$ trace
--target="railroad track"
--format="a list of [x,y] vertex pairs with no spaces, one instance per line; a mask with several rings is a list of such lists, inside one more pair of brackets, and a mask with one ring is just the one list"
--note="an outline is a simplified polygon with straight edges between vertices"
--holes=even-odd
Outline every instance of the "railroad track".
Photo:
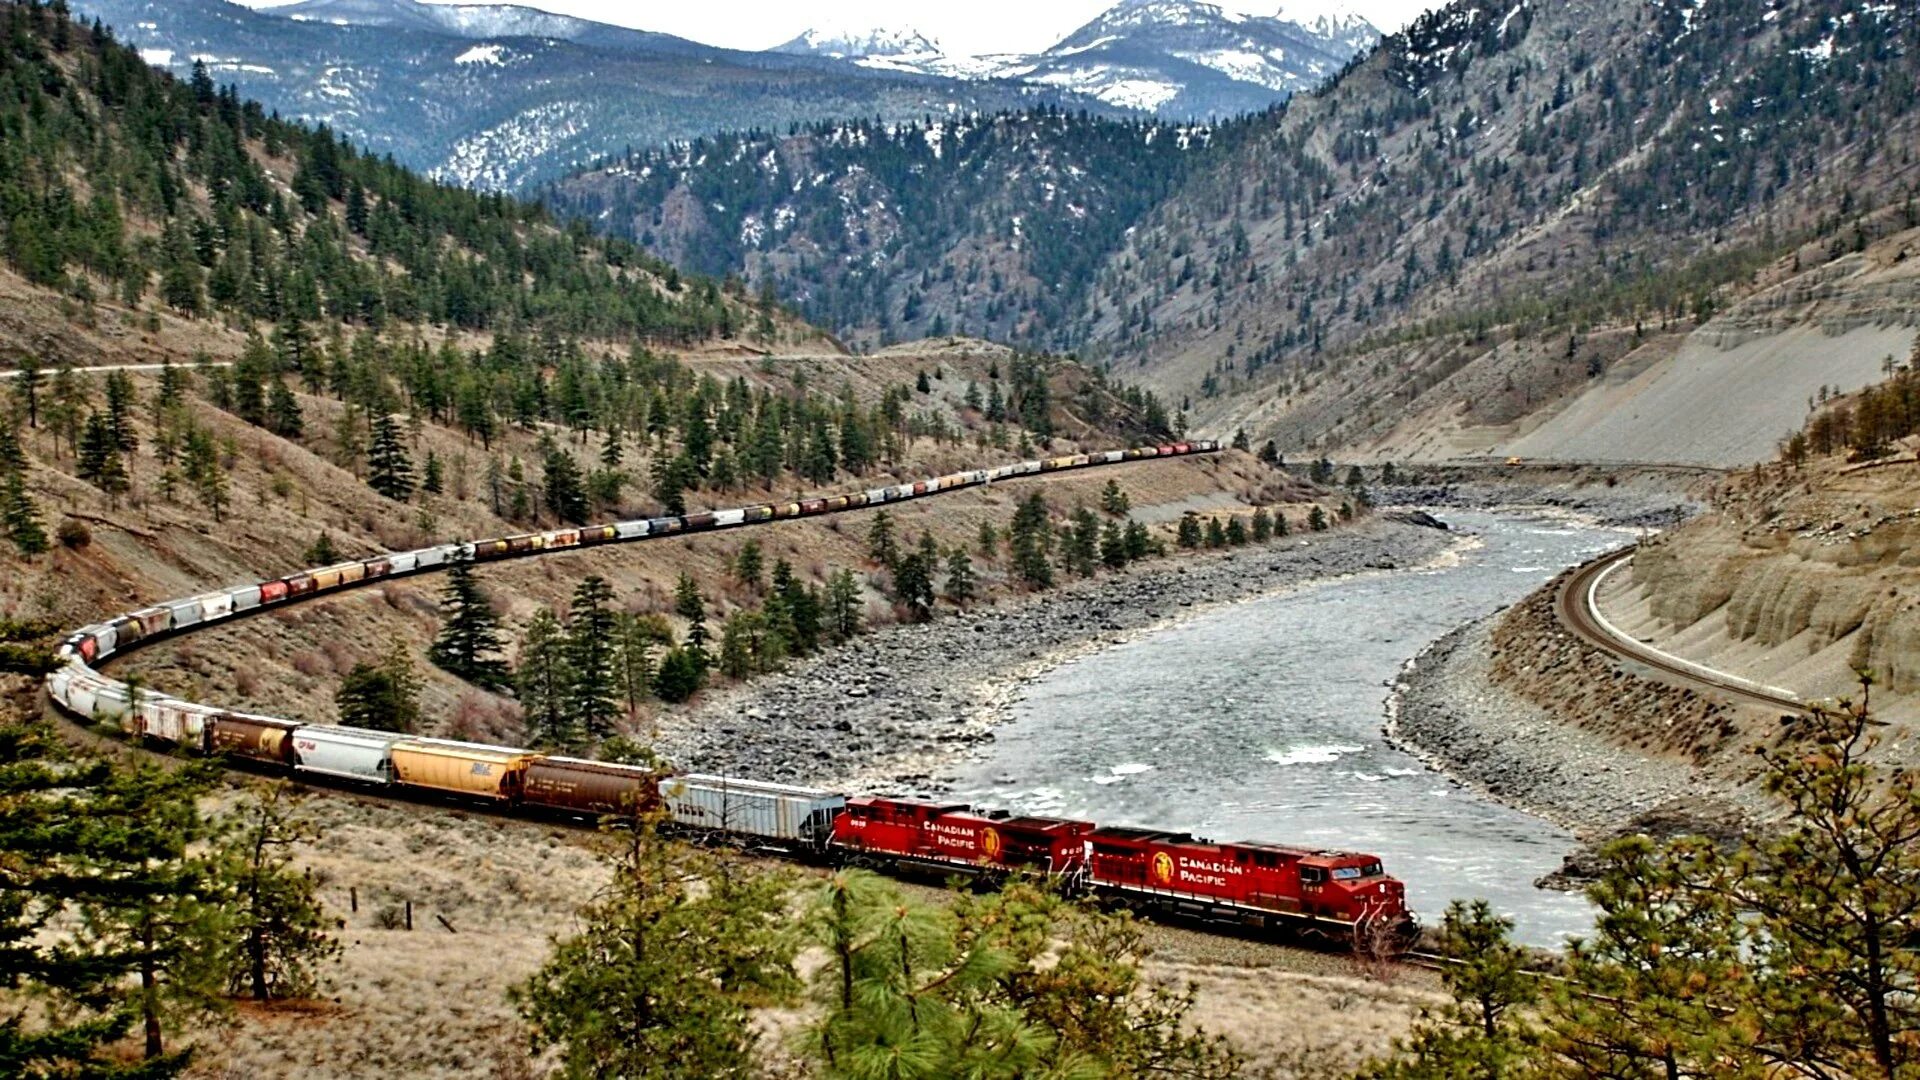
[[1601,557],[1580,568],[1563,583],[1555,599],[1555,613],[1561,624],[1585,641],[1616,656],[1656,670],[1667,678],[1740,704],[1793,713],[1804,713],[1809,705],[1784,689],[1766,686],[1677,657],[1643,643],[1614,627],[1597,608],[1596,595],[1608,577],[1632,560],[1635,550],[1630,548]]

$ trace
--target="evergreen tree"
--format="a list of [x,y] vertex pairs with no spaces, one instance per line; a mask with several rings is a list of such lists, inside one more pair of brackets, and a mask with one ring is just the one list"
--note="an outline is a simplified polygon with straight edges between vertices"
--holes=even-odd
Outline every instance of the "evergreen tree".
[[1067,536],[1065,557],[1067,564],[1076,575],[1083,577],[1092,576],[1098,565],[1100,554],[1100,524],[1094,513],[1084,506],[1077,506],[1073,514],[1072,524]]
[[435,495],[442,494],[444,489],[443,467],[435,452],[429,449],[425,461],[421,488],[424,493]]
[[787,879],[771,873],[741,874],[688,847],[663,840],[644,818],[609,836],[611,886],[580,913],[581,932],[557,942],[545,965],[510,995],[532,1031],[533,1052],[558,1049],[559,1075],[586,1080],[615,1076],[641,1080],[687,1080],[750,1075],[755,1069],[756,1031],[749,1006],[788,997],[796,981],[792,969],[798,941],[790,929]]
[[761,669],[759,661],[759,645],[765,630],[765,618],[760,612],[743,609],[731,613],[723,624],[719,663],[722,674],[737,681],[746,679]]
[[1116,480],[1110,479],[1102,493],[1101,504],[1104,512],[1115,517],[1125,517],[1131,510],[1130,498],[1119,486]]
[[588,506],[579,466],[571,455],[562,449],[555,447],[546,452],[544,466],[544,478],[548,508],[563,522],[578,525],[588,521]]
[[1180,547],[1186,549],[1194,549],[1200,546],[1203,538],[1202,531],[1197,515],[1190,513],[1183,515],[1178,526],[1176,540]]
[[1291,528],[1287,517],[1283,511],[1277,511],[1274,515],[1273,527],[1275,537],[1283,538],[1290,534]]
[[845,642],[858,634],[862,626],[863,599],[861,586],[850,569],[841,569],[830,578],[828,587],[826,628],[831,639],[837,642]]
[[1227,543],[1226,531],[1217,517],[1209,517],[1206,522],[1204,530],[1204,546],[1210,549],[1217,549],[1225,547]]
[[743,585],[756,593],[760,591],[763,585],[762,577],[764,569],[761,545],[756,540],[747,540],[742,545],[735,557],[733,568],[735,578]]
[[578,733],[571,722],[567,706],[572,676],[566,630],[551,611],[543,607],[530,620],[521,643],[515,682],[529,738],[535,746],[565,750],[577,743]]
[[884,509],[877,512],[872,521],[868,535],[868,549],[870,561],[892,569],[900,558],[892,515]]
[[1252,518],[1251,539],[1257,543],[1266,543],[1273,537],[1273,517],[1264,506],[1256,509]]
[[380,495],[398,502],[406,502],[413,492],[414,484],[411,462],[402,442],[398,423],[394,415],[382,413],[372,421],[367,453],[368,485]]
[[658,615],[641,616],[622,612],[615,615],[614,628],[614,666],[617,688],[630,713],[637,709],[640,702],[652,694],[655,671],[653,652],[657,645],[673,646],[671,630]]
[[1308,523],[1310,530],[1315,532],[1326,531],[1329,527],[1329,522],[1323,508],[1315,504],[1311,509],[1308,518]]
[[106,421],[116,448],[123,454],[131,454],[140,444],[133,427],[133,417],[137,407],[137,397],[131,377],[126,371],[116,370],[108,373],[106,380]]
[[1040,492],[1034,492],[1017,508],[1009,533],[1009,543],[1014,571],[1029,587],[1045,589],[1053,585],[1051,554],[1053,536],[1049,508]]
[[228,993],[249,995],[255,1001],[313,996],[321,985],[320,967],[340,955],[340,946],[328,931],[332,923],[316,896],[316,881],[293,867],[294,851],[320,840],[320,830],[299,814],[290,784],[275,782],[255,786],[236,814],[237,824],[218,854],[231,922],[229,930],[233,947],[225,952]]
[[1102,527],[1099,543],[1099,560],[1110,569],[1122,569],[1128,561],[1127,545],[1124,532],[1118,522],[1108,520]]
[[570,725],[595,740],[604,739],[613,733],[613,723],[619,711],[616,701],[618,686],[614,652],[615,644],[614,593],[604,578],[590,575],[577,586],[571,602],[567,650],[572,677],[567,685],[566,708]]
[[1451,1000],[1422,1014],[1409,1038],[1397,1045],[1394,1058],[1371,1063],[1359,1073],[1360,1080],[1492,1080],[1521,1074],[1533,1029],[1525,1017],[1539,997],[1539,979],[1526,970],[1526,952],[1511,942],[1512,921],[1497,915],[1485,901],[1452,901],[1444,915],[1436,950],[1451,962],[1440,973]]
[[84,431],[80,439],[78,468],[80,476],[109,496],[109,506],[117,507],[118,496],[129,489],[129,480],[119,448],[107,419],[95,411],[88,415]]
[[0,428],[0,525],[16,548],[27,557],[43,553],[49,548],[48,537],[41,523],[39,511],[25,485],[26,457],[12,428]]
[[507,663],[500,655],[502,644],[499,621],[488,598],[475,579],[471,558],[457,557],[449,561],[441,603],[446,622],[428,653],[429,660],[442,669],[483,689],[500,692],[511,684],[511,676]]
[[707,662],[705,647],[708,639],[706,624],[706,606],[697,584],[691,576],[683,570],[675,583],[675,612],[689,623],[685,638],[686,650],[695,662],[704,669]]
[[656,695],[663,701],[677,704],[691,699],[704,684],[705,660],[691,646],[671,648],[660,661],[655,677],[654,687]]
[[946,568],[947,578],[944,591],[948,600],[957,606],[964,607],[977,596],[978,584],[971,560],[964,547],[956,547],[947,555]]
[[1248,529],[1237,514],[1229,520],[1225,529],[1225,542],[1230,546],[1244,546],[1249,540]]
[[980,553],[983,558],[990,559],[994,558],[998,550],[1000,536],[991,521],[983,521],[979,529],[977,541]]
[[916,552],[899,559],[894,572],[895,600],[907,608],[909,621],[923,622],[930,618],[934,601],[933,568],[929,566],[923,554]]
[[268,428],[278,436],[289,439],[299,439],[304,431],[303,413],[297,400],[282,378],[276,377],[272,382],[267,410]]
[[1146,526],[1136,521],[1128,520],[1124,533],[1127,561],[1137,561],[1156,553],[1156,548],[1160,547],[1159,543],[1153,539]]
[[419,682],[405,644],[395,638],[384,657],[377,663],[360,662],[344,677],[335,697],[342,725],[370,730],[406,733],[416,730],[420,721]]
[[41,363],[38,357],[28,353],[20,358],[12,387],[12,392],[21,410],[26,414],[29,428],[37,428],[40,409],[40,392],[45,380]]

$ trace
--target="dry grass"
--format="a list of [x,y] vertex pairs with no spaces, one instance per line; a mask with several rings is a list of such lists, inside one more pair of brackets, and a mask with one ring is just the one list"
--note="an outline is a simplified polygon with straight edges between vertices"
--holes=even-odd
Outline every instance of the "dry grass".
[[[323,1000],[235,1009],[232,1029],[202,1036],[192,1076],[224,1080],[255,1077],[438,1078],[538,1075],[525,1055],[523,1030],[506,996],[509,987],[531,974],[546,957],[551,936],[572,932],[575,912],[605,881],[588,832],[443,809],[402,805],[324,792],[305,802],[325,836],[302,860],[320,878],[327,908],[345,920],[342,957]],[[1198,1024],[1226,1035],[1259,1065],[1284,1078],[1335,1075],[1388,1046],[1434,992],[1425,976],[1388,986],[1350,974],[1340,958],[1184,931],[1154,928],[1150,977],[1199,989]],[[790,1052],[790,1036],[809,1016],[799,1008],[765,1010],[760,1019],[768,1075],[806,1075]],[[412,900],[415,929],[379,929],[378,912]],[[358,890],[359,912],[349,913],[349,888]],[[459,931],[451,934],[435,918],[443,917]]]

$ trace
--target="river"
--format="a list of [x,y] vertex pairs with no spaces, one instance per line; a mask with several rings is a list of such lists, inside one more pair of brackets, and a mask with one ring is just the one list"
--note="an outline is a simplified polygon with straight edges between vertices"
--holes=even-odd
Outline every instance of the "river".
[[981,804],[1025,812],[1186,831],[1219,840],[1255,840],[1373,852],[1407,885],[1411,904],[1432,924],[1451,899],[1483,897],[1515,922],[1520,941],[1549,946],[1591,927],[1591,910],[1583,897],[1533,887],[1576,845],[1569,833],[1538,818],[1487,800],[1385,743],[1381,730],[1388,685],[1409,658],[1450,629],[1522,598],[1560,571],[1628,541],[1627,533],[1521,512],[1440,511],[1436,513],[1476,542],[1440,566],[1330,581],[1273,597],[1214,609],[1159,633],[1064,664],[1030,686],[995,740],[959,770],[951,794]]

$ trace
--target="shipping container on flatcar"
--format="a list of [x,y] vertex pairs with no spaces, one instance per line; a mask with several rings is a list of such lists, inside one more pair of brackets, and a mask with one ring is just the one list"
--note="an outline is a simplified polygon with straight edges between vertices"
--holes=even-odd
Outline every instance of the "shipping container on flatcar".
[[278,718],[228,712],[219,714],[212,720],[208,742],[209,752],[256,762],[292,767],[295,763],[294,735],[304,725]]
[[763,843],[813,850],[823,850],[833,835],[833,819],[845,808],[845,797],[834,793],[787,785],[708,775],[686,775],[663,780],[658,791],[672,823],[684,829],[703,834],[729,834]]
[[532,760],[526,768],[522,788],[522,804],[594,816],[618,813],[641,813],[658,804],[658,773],[643,767],[560,757],[543,756]]
[[512,801],[520,795],[525,770],[536,755],[524,750],[439,740],[412,739],[394,743],[389,752],[394,782],[405,786],[438,790],[503,801]]
[[295,770],[384,785],[392,783],[391,747],[406,737],[399,734],[337,727],[308,725],[300,727],[293,735]]

